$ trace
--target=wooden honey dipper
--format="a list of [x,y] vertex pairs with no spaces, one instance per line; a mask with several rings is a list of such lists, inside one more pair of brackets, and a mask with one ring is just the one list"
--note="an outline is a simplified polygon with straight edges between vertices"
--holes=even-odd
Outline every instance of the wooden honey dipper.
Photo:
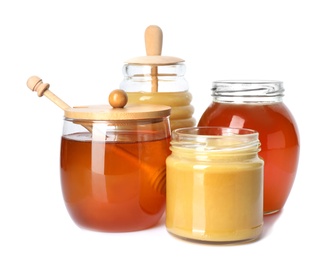
[[[165,195],[166,184],[165,179],[166,171],[165,166],[158,169],[149,166],[147,163],[139,162],[139,159],[128,151],[118,147],[117,146],[116,151],[119,155],[124,157],[131,162],[137,164],[140,168],[149,173],[149,180],[153,188],[158,192]],[[39,97],[45,96],[63,110],[65,111],[71,107],[66,103],[49,90],[50,85],[47,83],[43,83],[42,79],[36,76],[31,76],[27,81],[28,88],[37,93]],[[108,97],[110,105],[114,108],[122,108],[127,104],[128,98],[126,92],[120,89],[116,89],[110,93],[109,97]],[[91,126],[83,125],[91,134],[93,130]]]
[[160,75],[158,70],[159,66],[170,65],[174,65],[185,61],[180,58],[169,56],[162,56],[163,36],[163,31],[159,26],[155,25],[149,25],[146,29],[144,35],[145,44],[146,56],[141,56],[130,59],[126,61],[128,64],[141,65],[146,65],[151,67],[150,75],[151,77],[151,92],[159,92],[159,79]]
[[53,93],[49,90],[50,85],[47,83],[43,83],[42,79],[36,76],[31,76],[27,81],[27,86],[33,91],[37,92],[38,96],[40,97],[45,96],[62,109],[65,110],[71,107],[59,98]]
[[[66,109],[71,108],[70,106],[52,92],[49,89],[50,85],[47,83],[43,83],[42,79],[37,76],[32,76],[27,80],[27,84],[28,88],[35,92],[36,92],[39,97],[45,96],[63,110],[65,111]],[[92,132],[92,128],[90,126],[82,125],[90,132]]]
[[[146,52],[147,56],[160,56],[162,51],[162,47],[163,35],[161,28],[155,25],[149,25],[145,31],[145,42]],[[156,66],[152,66],[151,69],[151,73],[152,87],[151,92],[158,92],[158,67]]]

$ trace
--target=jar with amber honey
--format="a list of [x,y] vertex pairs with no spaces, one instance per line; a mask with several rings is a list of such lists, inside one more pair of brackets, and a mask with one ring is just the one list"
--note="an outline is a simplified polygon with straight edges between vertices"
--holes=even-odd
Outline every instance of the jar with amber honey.
[[232,243],[255,240],[262,234],[263,220],[263,162],[258,156],[260,142],[256,131],[248,129],[213,127],[193,127],[177,129],[172,132],[171,155],[166,159],[167,175],[167,183],[166,228],[171,234],[184,238],[198,241]]
[[60,162],[62,190],[66,207],[71,217],[79,226],[93,230],[117,232],[141,230],[154,226],[158,222],[165,210],[165,179],[166,175],[165,160],[169,153],[170,129],[169,120],[170,108],[165,106],[151,106],[128,106],[124,108],[112,108],[108,106],[78,107],[66,110],[65,115],[63,133],[61,145],[61,158]]
[[162,46],[162,31],[158,26],[152,25],[145,30],[145,39],[147,56],[136,57],[128,60],[123,67],[123,72],[124,78],[120,84],[120,88],[126,91],[129,98],[128,104],[157,104],[171,106],[170,124],[172,130],[183,127],[190,127],[195,126],[196,121],[193,116],[194,112],[194,108],[191,103],[192,99],[192,95],[189,91],[189,87],[185,78],[186,66],[181,58],[170,56],[161,56]]
[[71,107],[49,90],[49,85],[36,76],[31,76],[26,84],[30,89],[37,92],[40,97],[45,96],[64,110],[64,125],[61,139],[60,162],[60,171],[62,191],[65,204],[70,216],[78,226],[93,230],[107,232],[125,232],[145,229],[156,225],[164,213],[165,209],[166,169],[165,161],[170,152],[170,129],[169,118],[171,107],[159,105],[127,105],[127,94],[121,90],[115,90],[109,94],[109,105],[103,105]]
[[197,125],[202,126],[219,126],[239,128],[249,128],[258,131],[261,144],[261,148],[260,155],[263,159],[265,163],[264,170],[264,214],[270,214],[275,213],[283,208],[288,197],[294,182],[298,165],[300,146],[298,128],[294,118],[289,109],[283,102],[284,90],[283,83],[279,81],[213,81],[212,93],[213,99],[210,105],[206,109]]

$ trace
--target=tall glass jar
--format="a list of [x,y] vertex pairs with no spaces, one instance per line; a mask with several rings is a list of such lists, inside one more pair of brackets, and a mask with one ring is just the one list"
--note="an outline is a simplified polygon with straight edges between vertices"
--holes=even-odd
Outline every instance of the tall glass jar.
[[263,221],[263,161],[258,157],[259,145],[258,134],[255,130],[216,127],[194,127],[177,129],[172,132],[171,149],[172,153],[166,160],[167,173],[166,214],[166,227],[169,232],[180,237],[196,240],[214,242],[233,242],[253,240],[259,237],[262,231]]
[[192,95],[189,91],[188,84],[184,77],[186,69],[183,59],[171,56],[161,56],[162,48],[163,34],[161,28],[155,25],[149,25],[145,31],[145,38],[146,56],[141,56],[129,59],[123,67],[123,72],[124,78],[120,84],[120,88],[128,93],[128,104],[156,104],[169,106],[172,108],[170,118],[171,129],[195,126],[196,121],[193,116],[194,108],[191,104],[192,99]]
[[282,209],[288,197],[294,182],[298,165],[300,145],[297,125],[293,116],[283,101],[284,92],[283,83],[279,81],[213,81],[212,92],[213,100],[203,114],[198,124],[200,126],[222,126],[238,128],[249,128],[258,131],[261,144],[260,156],[264,159],[265,164],[264,173],[264,214],[269,214],[277,212]]

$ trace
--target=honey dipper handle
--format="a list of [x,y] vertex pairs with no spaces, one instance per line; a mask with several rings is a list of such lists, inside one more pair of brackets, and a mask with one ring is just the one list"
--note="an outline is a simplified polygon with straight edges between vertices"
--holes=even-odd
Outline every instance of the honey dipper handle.
[[155,25],[151,25],[147,27],[145,31],[145,42],[146,52],[148,56],[154,56],[161,55],[162,49],[163,36],[161,28]]
[[36,76],[33,76],[29,78],[27,82],[27,86],[33,91],[37,92],[38,96],[40,97],[44,95],[45,96],[62,109],[64,110],[71,107],[53,93],[49,90],[49,84],[47,83],[43,83],[43,82],[40,78]]

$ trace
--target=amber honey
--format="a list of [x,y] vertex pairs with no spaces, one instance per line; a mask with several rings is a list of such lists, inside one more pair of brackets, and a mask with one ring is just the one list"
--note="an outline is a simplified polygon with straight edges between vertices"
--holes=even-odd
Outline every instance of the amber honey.
[[272,103],[248,104],[240,104],[213,102],[204,113],[199,122],[198,126],[224,126],[236,128],[243,127],[253,129],[259,132],[259,139],[261,143],[261,150],[258,155],[264,159],[264,212],[267,214],[280,210],[284,205],[288,197],[294,181],[298,164],[299,150],[299,138],[295,121],[285,104],[281,102]]
[[[61,154],[61,181],[64,200],[70,215],[79,226],[95,230],[118,232],[139,230],[154,226],[159,220],[163,214],[165,209],[165,160],[169,153],[169,137],[161,139],[150,137],[154,133],[147,133],[131,134],[127,137],[127,141],[118,142],[114,141],[92,141],[88,140],[89,133],[78,133],[62,137]],[[142,141],[141,136],[150,136],[144,139],[152,141]]]

